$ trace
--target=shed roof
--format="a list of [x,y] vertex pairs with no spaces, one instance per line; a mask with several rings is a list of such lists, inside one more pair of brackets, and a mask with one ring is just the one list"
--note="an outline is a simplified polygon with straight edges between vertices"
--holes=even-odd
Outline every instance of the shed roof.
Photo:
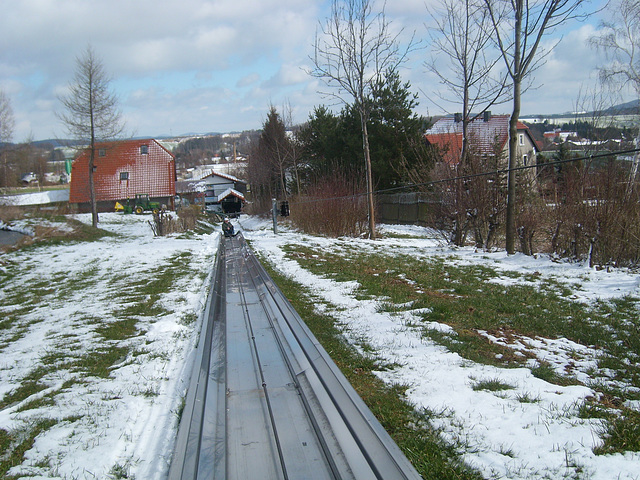
[[238,198],[243,201],[245,201],[245,196],[236,190],[231,188],[229,188],[225,190],[225,191],[218,195],[217,200],[219,202],[230,196],[233,196]]

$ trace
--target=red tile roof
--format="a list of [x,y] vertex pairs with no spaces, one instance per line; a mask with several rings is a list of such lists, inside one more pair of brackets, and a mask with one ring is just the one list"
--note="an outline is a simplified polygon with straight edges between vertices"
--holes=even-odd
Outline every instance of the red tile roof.
[[[483,155],[495,155],[496,149],[501,152],[505,147],[509,137],[509,115],[492,115],[487,122],[481,117],[469,123],[468,134],[475,148]],[[456,122],[454,117],[445,117],[440,119],[425,133],[425,137],[430,144],[441,147],[444,152],[444,161],[449,164],[458,164],[462,148],[462,122]],[[517,127],[519,131],[529,132],[528,128],[523,122],[518,122]]]

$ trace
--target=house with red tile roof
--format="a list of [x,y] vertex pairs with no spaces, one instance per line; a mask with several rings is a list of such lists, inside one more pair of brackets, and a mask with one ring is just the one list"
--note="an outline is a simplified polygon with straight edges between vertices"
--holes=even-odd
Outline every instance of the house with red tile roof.
[[[115,202],[122,202],[139,194],[148,194],[150,199],[172,208],[176,190],[176,171],[174,155],[154,139],[139,139],[96,144],[94,163],[94,182],[98,211],[114,211]],[[69,202],[77,204],[80,211],[90,211],[89,168],[90,150],[86,148],[73,160],[70,187]]]
[[[494,157],[501,153],[504,158],[504,164],[506,168],[508,156],[509,122],[509,115],[492,115],[488,113],[476,119],[468,124],[468,135],[471,149],[484,157]],[[455,166],[459,163],[462,149],[462,120],[457,115],[440,118],[424,135],[428,144],[440,147],[443,157],[443,162],[451,166]],[[534,165],[537,161],[538,147],[527,126],[519,121],[517,125],[518,133],[518,166]]]

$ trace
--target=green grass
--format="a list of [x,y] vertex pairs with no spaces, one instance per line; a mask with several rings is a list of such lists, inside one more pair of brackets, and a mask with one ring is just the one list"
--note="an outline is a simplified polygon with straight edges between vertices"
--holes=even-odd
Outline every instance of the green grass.
[[123,340],[135,336],[138,332],[136,319],[132,318],[125,318],[127,319],[113,321],[105,324],[97,328],[96,332],[106,340]]
[[130,475],[129,471],[130,469],[128,465],[115,464],[111,469],[109,473],[111,479],[117,480],[122,479],[135,480],[135,475]]
[[79,357],[74,363],[77,370],[86,375],[104,378],[108,378],[114,366],[122,363],[127,359],[130,349],[126,347],[121,347],[113,345],[107,345],[95,349]]
[[597,454],[608,454],[629,451],[640,452],[640,412],[627,408],[623,408],[619,413],[610,415],[606,418],[607,422],[603,422],[600,434],[605,440],[603,445],[598,447],[593,451]]
[[483,390],[495,392],[514,389],[515,387],[503,382],[498,379],[486,379],[477,381],[472,385],[472,389],[476,391]]
[[[423,335],[474,362],[501,367],[528,367],[536,377],[558,385],[579,384],[572,371],[560,372],[545,362],[531,362],[532,353],[522,352],[490,341],[482,332],[514,342],[518,337],[564,338],[599,351],[598,367],[591,372],[592,382],[588,385],[601,394],[590,402],[596,406],[604,398],[617,399],[606,408],[614,413],[608,416],[604,447],[597,452],[623,451],[633,444],[628,438],[638,434],[635,417],[619,407],[627,400],[640,400],[640,306],[640,299],[630,296],[586,305],[572,300],[573,293],[578,287],[554,278],[544,278],[537,272],[527,274],[499,271],[486,265],[460,265],[455,257],[419,258],[407,255],[394,255],[379,249],[364,253],[345,243],[344,248],[333,246],[330,251],[306,246],[288,245],[284,248],[287,256],[315,274],[341,281],[355,281],[359,285],[354,293],[357,298],[380,300],[380,311],[392,312],[421,309],[420,317],[412,321],[411,326],[421,329]],[[449,325],[454,331],[449,333],[428,327],[432,322]],[[520,402],[538,401],[523,395]]]
[[0,410],[21,402],[38,393],[48,388],[46,384],[42,383],[41,379],[51,371],[41,365],[27,374],[22,380],[19,386],[6,394],[0,399]]
[[114,302],[120,303],[113,313],[116,318],[125,319],[137,319],[141,317],[158,317],[169,313],[159,302],[162,295],[172,290],[178,281],[193,274],[189,264],[193,255],[191,252],[181,252],[171,257],[163,264],[145,273],[138,279],[129,279],[119,276],[110,280],[111,286],[119,292],[114,298]]
[[22,464],[24,460],[24,456],[25,452],[32,448],[36,437],[41,433],[55,426],[59,421],[51,419],[39,419],[34,424],[26,426],[21,430],[8,432],[0,428],[0,478],[7,480],[12,480],[18,478],[7,474],[10,468]]

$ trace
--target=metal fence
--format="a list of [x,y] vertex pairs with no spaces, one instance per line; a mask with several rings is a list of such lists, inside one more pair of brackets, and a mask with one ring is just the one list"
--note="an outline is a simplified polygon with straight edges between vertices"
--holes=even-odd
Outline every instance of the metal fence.
[[377,195],[376,199],[378,210],[378,220],[383,223],[408,224],[414,224],[424,226],[433,225],[436,218],[441,207],[440,201],[432,194],[428,193],[414,192],[410,193],[390,194]]

